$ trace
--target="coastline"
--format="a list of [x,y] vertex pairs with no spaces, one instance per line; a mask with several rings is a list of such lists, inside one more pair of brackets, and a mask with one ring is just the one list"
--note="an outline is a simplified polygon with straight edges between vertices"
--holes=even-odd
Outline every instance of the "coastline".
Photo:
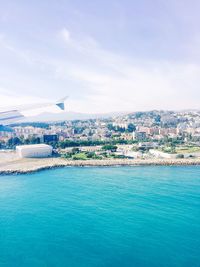
[[38,159],[34,158],[28,159],[21,159],[13,160],[5,162],[0,162],[0,175],[13,174],[23,174],[35,172],[47,169],[51,169],[61,167],[68,167],[72,166],[76,167],[95,167],[124,166],[183,166],[200,165],[200,158],[192,159],[134,159],[116,159],[94,160],[68,160],[60,158],[46,158]]

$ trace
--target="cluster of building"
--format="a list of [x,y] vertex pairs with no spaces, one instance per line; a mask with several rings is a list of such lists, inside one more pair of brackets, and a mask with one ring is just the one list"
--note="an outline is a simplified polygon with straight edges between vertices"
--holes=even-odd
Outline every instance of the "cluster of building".
[[104,141],[108,143],[114,141],[127,141],[127,144],[138,144],[139,149],[140,148],[156,149],[160,144],[164,145],[171,140],[178,140],[183,144],[194,144],[198,146],[200,143],[200,112],[194,111],[183,111],[179,112],[171,111],[151,111],[149,112],[139,112],[108,118],[104,118],[85,120],[79,120],[59,122],[44,124],[43,123],[23,125],[18,124],[12,127],[13,131],[0,131],[0,146],[3,147],[9,146],[9,140],[16,138],[22,139],[25,144],[35,143],[34,144],[44,143],[48,144],[61,142],[66,140],[73,141]]

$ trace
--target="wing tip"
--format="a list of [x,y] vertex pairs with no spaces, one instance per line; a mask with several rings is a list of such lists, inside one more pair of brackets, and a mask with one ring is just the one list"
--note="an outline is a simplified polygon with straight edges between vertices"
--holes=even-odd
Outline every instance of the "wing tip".
[[56,106],[58,106],[61,110],[65,110],[65,101],[68,97],[69,96],[65,96],[65,97],[61,99],[58,101],[57,100]]

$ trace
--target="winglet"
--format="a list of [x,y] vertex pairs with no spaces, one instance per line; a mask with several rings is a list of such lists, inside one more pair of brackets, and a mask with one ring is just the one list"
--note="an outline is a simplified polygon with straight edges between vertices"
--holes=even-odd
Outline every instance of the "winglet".
[[57,100],[56,106],[58,106],[61,110],[65,110],[65,101],[68,97],[67,96],[63,98],[58,101]]

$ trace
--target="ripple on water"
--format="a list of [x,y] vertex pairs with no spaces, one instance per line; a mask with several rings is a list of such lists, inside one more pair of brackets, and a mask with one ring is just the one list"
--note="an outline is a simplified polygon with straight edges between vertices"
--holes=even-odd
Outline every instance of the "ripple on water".
[[200,241],[200,167],[195,166],[178,167],[140,167],[78,168],[74,167],[49,170],[32,174],[0,176],[0,266],[40,266],[75,266],[79,267],[112,266],[177,267],[200,266],[199,250]]

